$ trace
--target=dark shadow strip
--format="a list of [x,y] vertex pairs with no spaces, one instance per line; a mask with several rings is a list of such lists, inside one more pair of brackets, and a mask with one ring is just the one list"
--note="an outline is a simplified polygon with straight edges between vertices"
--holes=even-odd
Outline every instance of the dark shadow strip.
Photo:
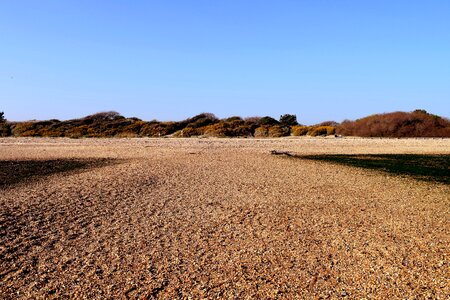
[[93,158],[89,159],[65,159],[43,160],[0,160],[0,190],[13,185],[21,183],[34,181],[40,178],[59,173],[62,174],[79,170],[85,170],[118,163],[118,160],[106,158]]
[[403,154],[374,154],[354,155],[335,154],[331,155],[295,155],[296,158],[318,161],[333,163],[349,166],[381,171],[396,175],[403,175],[411,177],[418,180],[450,184],[450,155],[447,154],[437,155]]

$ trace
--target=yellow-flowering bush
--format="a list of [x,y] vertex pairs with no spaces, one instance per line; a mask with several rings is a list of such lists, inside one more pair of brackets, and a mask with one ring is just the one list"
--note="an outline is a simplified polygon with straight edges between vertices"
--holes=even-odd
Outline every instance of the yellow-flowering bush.
[[336,128],[332,126],[316,126],[318,127],[313,127],[308,133],[308,135],[313,136],[320,136],[333,135],[335,132]]
[[271,137],[281,137],[289,135],[289,131],[290,131],[289,127],[286,127],[278,125],[274,125],[274,126],[269,127],[268,132],[268,136]]
[[261,126],[257,128],[256,128],[254,133],[254,137],[268,137],[269,135],[269,126]]
[[294,136],[303,136],[307,134],[310,129],[310,127],[308,126],[293,126],[291,129],[291,134]]

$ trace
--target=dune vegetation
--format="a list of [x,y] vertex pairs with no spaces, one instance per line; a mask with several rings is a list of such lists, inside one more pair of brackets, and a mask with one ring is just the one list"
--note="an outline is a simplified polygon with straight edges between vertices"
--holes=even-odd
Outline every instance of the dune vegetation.
[[145,121],[135,117],[127,118],[117,112],[111,111],[98,113],[81,118],[63,121],[55,119],[40,121],[8,122],[1,113],[0,122],[0,136],[27,137],[67,137],[71,138],[94,137],[242,137],[272,138],[290,136],[327,136],[334,135],[368,137],[450,137],[450,121],[445,118],[428,113],[423,110],[416,110],[412,112],[397,112],[373,115],[352,121],[346,120],[341,123],[329,121],[310,126],[299,124],[296,114],[283,114],[278,120],[269,116],[244,118],[236,116],[220,119],[211,113],[202,113],[182,121],[175,121],[163,122],[155,120]]

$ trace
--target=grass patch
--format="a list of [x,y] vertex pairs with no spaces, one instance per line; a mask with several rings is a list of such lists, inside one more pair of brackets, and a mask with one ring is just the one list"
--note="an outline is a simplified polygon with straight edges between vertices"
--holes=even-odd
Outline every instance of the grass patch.
[[369,155],[317,155],[297,156],[298,158],[319,161],[334,163],[367,169],[378,170],[397,175],[405,175],[420,180],[444,183],[445,184],[450,184],[450,155],[429,155],[407,154],[371,154]]

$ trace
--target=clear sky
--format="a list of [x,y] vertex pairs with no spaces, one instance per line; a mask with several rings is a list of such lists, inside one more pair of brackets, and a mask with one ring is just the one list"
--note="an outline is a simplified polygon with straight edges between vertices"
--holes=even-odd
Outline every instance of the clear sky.
[[269,115],[278,118],[281,113],[297,114],[299,121],[308,124],[329,120],[353,119],[375,113],[421,108],[450,118],[450,1],[416,0],[337,1],[333,0],[288,1],[240,0],[119,1],[63,0],[1,0],[0,5],[0,109],[8,120],[45,119],[69,119],[107,110],[115,110],[126,116],[136,116],[146,120],[179,120],[203,112],[213,112],[219,117]]

